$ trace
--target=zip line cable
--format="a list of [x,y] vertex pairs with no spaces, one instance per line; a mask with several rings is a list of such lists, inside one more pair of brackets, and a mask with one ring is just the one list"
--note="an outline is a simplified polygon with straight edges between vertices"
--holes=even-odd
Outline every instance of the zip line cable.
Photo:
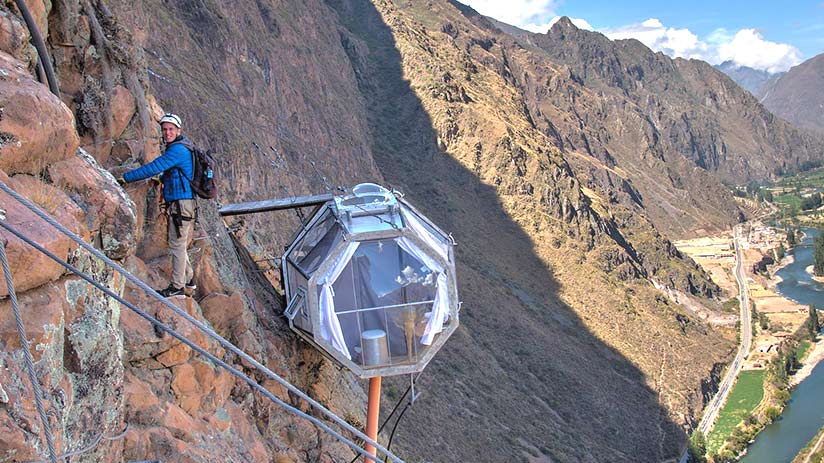
[[[340,434],[318,419],[284,402],[247,375],[233,367],[183,336],[176,331],[145,312],[135,305],[127,301],[84,272],[63,260],[24,235],[14,228],[3,221],[0,221],[0,226],[90,284],[121,304],[127,307],[149,322],[158,327],[219,366],[225,369],[234,375],[242,379],[253,388],[259,391],[273,402],[283,408],[308,420],[336,438],[357,452],[373,461],[380,463],[381,460],[373,456],[353,442]],[[382,452],[388,457],[392,455],[388,452]]]
[[[96,257],[120,273],[129,281],[133,283],[162,304],[167,308],[190,322],[201,331],[230,351],[238,356],[273,380],[277,382],[307,402],[337,424],[372,446],[396,463],[405,463],[401,459],[367,436],[361,431],[339,417],[315,400],[303,392],[218,334],[209,327],[170,302],[129,272],[66,228],[0,180],[0,189],[25,206],[34,213]],[[326,425],[318,425],[327,430]],[[380,461],[376,459],[372,461]]]
[[[57,459],[54,447],[54,440],[52,435],[49,421],[46,415],[41,397],[43,393],[39,382],[34,371],[34,367],[31,353],[29,349],[16,294],[9,267],[5,248],[7,244],[4,242],[0,244],[0,261],[2,261],[3,272],[16,323],[17,330],[19,335],[24,356],[26,368],[29,378],[36,405],[44,430],[44,434],[48,449],[49,456],[52,463],[57,463]],[[1,219],[0,224],[5,224]]]

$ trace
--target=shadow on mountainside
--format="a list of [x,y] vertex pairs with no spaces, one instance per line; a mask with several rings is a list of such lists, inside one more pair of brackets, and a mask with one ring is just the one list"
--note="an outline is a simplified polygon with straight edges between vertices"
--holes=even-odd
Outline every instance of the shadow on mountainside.
[[[170,3],[148,0],[135,4],[119,0],[120,7],[164,34],[146,39],[152,89],[165,109],[183,113],[187,133],[219,150],[226,200],[247,200],[324,191],[323,174],[336,186],[384,178],[457,240],[459,293],[464,302],[460,328],[426,370],[418,386],[423,395],[406,414],[395,438],[400,454],[409,460],[487,462],[510,458],[540,462],[661,461],[675,456],[685,439],[682,431],[669,418],[641,371],[619,353],[591,334],[575,312],[558,299],[559,283],[537,255],[532,239],[506,213],[495,188],[482,183],[477,175],[437,148],[437,134],[428,114],[404,77],[392,32],[373,5],[365,0],[326,0],[326,4],[337,11],[342,25],[368,45],[368,53],[348,47],[326,10],[312,2],[237,2],[229,15],[216,1]],[[278,252],[297,222],[284,214],[262,218],[251,228],[271,252]],[[408,378],[387,380],[384,406],[389,406],[394,392],[407,388]],[[347,79],[352,70],[327,66],[347,51],[358,83]],[[180,33],[180,39],[171,47],[167,38]],[[234,252],[216,244],[218,252]],[[379,165],[371,166],[369,151]]]
[[[423,395],[406,415],[396,437],[402,455],[428,461],[500,461],[508,457],[520,461],[660,461],[674,457],[685,437],[659,404],[656,393],[646,386],[644,375],[619,353],[593,336],[581,322],[577,314],[557,298],[558,282],[537,255],[531,238],[504,212],[495,188],[482,183],[477,176],[437,147],[437,134],[426,111],[404,76],[392,32],[373,5],[365,0],[328,1],[350,32],[365,42],[369,50],[365,67],[351,56],[367,103],[369,127],[373,138],[373,155],[386,181],[405,192],[408,199],[447,231],[453,232],[457,242],[459,293],[464,303],[461,315],[462,326],[426,370],[418,386]],[[398,379],[388,382],[390,390],[405,390],[409,379]],[[386,400],[383,407],[395,405]]]

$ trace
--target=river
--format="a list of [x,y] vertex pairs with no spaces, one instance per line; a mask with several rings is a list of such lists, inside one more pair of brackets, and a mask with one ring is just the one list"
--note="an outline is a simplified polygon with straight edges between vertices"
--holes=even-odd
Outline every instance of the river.
[[813,256],[812,241],[820,232],[814,229],[803,229],[805,236],[800,246],[797,246],[794,253],[795,261],[791,264],[783,268],[775,274],[784,280],[777,285],[777,289],[782,295],[805,305],[816,304],[824,307],[824,284],[813,280],[805,269],[813,263]]
[[[824,361],[813,370],[810,376],[800,383],[792,392],[790,401],[779,419],[764,429],[749,448],[745,457],[740,460],[744,463],[790,463],[797,454],[815,435],[824,424],[824,384]],[[814,281],[805,268],[813,264],[812,247],[812,240],[820,232],[810,229],[804,229],[805,237],[800,246],[796,247],[794,262],[776,273],[784,280],[776,286],[782,295],[804,304],[815,304],[824,309],[824,284]]]

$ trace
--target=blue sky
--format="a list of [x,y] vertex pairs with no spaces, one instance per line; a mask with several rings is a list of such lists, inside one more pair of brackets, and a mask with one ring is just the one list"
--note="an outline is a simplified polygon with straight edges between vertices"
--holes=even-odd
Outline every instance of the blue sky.
[[636,38],[651,48],[675,56],[703,59],[715,65],[728,59],[743,65],[774,72],[783,71],[824,51],[824,0],[793,0],[782,2],[778,0],[724,1],[697,0],[672,2],[645,0],[624,1],[595,0],[461,0],[483,14],[535,32],[543,32],[560,16],[570,16],[579,27],[600,31],[612,39]]

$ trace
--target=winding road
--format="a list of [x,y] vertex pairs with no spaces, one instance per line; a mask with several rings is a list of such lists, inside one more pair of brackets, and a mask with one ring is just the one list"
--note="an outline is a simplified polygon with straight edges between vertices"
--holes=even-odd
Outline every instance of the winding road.
[[[730,391],[742,367],[744,361],[748,355],[751,347],[752,331],[752,323],[747,284],[743,266],[743,257],[739,241],[742,228],[740,224],[734,228],[734,244],[736,255],[736,263],[734,274],[738,284],[740,295],[740,314],[741,344],[734,360],[721,382],[717,393],[706,407],[697,429],[704,434],[708,434],[714,424],[720,410],[726,401]],[[688,450],[685,451],[678,463],[686,463],[688,459]]]

